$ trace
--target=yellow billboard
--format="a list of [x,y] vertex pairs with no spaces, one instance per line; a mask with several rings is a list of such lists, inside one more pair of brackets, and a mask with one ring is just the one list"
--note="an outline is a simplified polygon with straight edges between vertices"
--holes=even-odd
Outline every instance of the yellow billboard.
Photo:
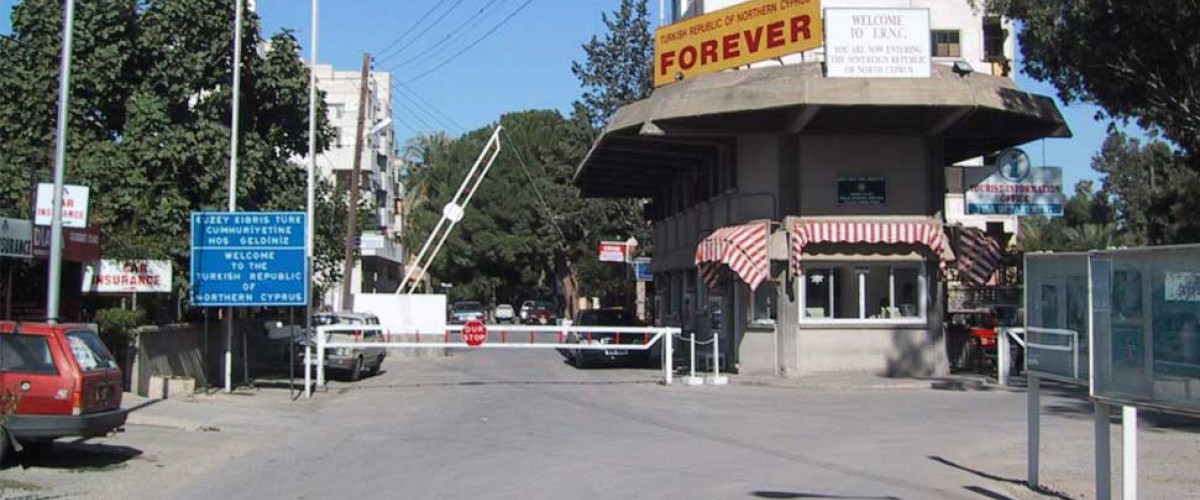
[[823,35],[819,0],[756,0],[746,2],[660,28],[655,32],[655,72],[654,85],[657,87],[683,79],[813,49],[822,45]]

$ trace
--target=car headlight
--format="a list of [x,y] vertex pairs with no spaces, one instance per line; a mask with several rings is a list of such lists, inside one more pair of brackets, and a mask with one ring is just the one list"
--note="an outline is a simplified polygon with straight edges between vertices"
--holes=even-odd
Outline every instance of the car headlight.
[[338,356],[349,356],[352,354],[352,350],[348,348],[338,348],[333,352]]

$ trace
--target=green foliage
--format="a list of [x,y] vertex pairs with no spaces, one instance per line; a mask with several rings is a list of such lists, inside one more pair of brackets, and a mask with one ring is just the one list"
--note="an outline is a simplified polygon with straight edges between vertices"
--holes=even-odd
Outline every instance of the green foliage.
[[[77,4],[73,57],[66,179],[91,187],[91,223],[101,227],[105,257],[173,259],[177,270],[177,286],[187,288],[189,214],[194,211],[226,209],[228,185],[233,9],[226,0],[94,0]],[[302,210],[304,206],[305,172],[290,161],[307,152],[308,71],[300,59],[298,42],[287,30],[262,40],[257,16],[249,12],[243,32],[241,122],[237,200],[238,210]],[[51,179],[62,12],[62,2],[54,0],[25,0],[13,8],[13,38],[0,38],[0,128],[0,213],[11,216],[27,216],[34,184]],[[321,185],[317,218],[317,274],[336,279],[340,271],[328,263],[339,256],[345,217],[336,215],[337,198],[329,186]],[[318,151],[328,147],[329,126],[319,127]],[[318,118],[325,125],[323,95]]]
[[[450,299],[519,304],[524,299],[557,294],[565,305],[575,298],[563,289],[563,280],[568,273],[580,279],[580,293],[601,297],[606,304],[618,303],[631,294],[632,280],[624,266],[615,265],[603,270],[595,261],[596,243],[602,239],[625,239],[634,234],[642,241],[647,241],[646,229],[630,202],[582,199],[570,180],[589,145],[591,126],[582,120],[567,120],[555,111],[525,111],[502,116],[504,152],[500,155],[429,272],[440,282],[451,282]],[[416,252],[441,216],[441,207],[451,199],[491,133],[491,127],[474,130],[457,139],[434,135],[416,139],[409,147],[408,184],[413,197],[422,201],[410,213],[405,240],[411,251]],[[570,270],[578,267],[578,276]]]
[[1103,249],[1115,246],[1125,246],[1129,244],[1128,237],[1120,232],[1116,220],[1116,213],[1107,195],[1103,192],[1095,193],[1092,181],[1081,181],[1076,186],[1074,195],[1068,200],[1064,208],[1064,216],[1055,218],[1039,217],[1025,217],[1021,219],[1021,227],[1018,245],[1020,249],[1027,252],[1048,251],[1081,251]]
[[1194,216],[1200,208],[1200,174],[1188,168],[1183,157],[1164,142],[1152,139],[1144,145],[1120,132],[1112,130],[1100,150],[1093,158],[1092,168],[1103,175],[1103,192],[1111,195],[1121,228],[1128,234],[1130,242],[1140,245],[1157,245],[1200,242],[1200,221]]
[[1200,84],[1194,77],[1200,69],[1200,30],[1194,29],[1200,22],[1200,4],[1194,0],[1160,0],[1151,2],[1055,0],[969,0],[974,4],[987,3],[990,10],[1003,13],[1021,25],[1020,44],[1024,71],[1035,79],[1052,84],[1065,103],[1084,102],[1099,105],[1110,118],[1136,120],[1141,127],[1162,130],[1165,138],[1179,145],[1190,158],[1200,153]]
[[137,309],[110,308],[98,310],[95,315],[94,320],[98,325],[100,338],[117,360],[123,364],[125,360],[133,341],[134,330],[146,322],[146,316],[143,310]]
[[590,41],[582,46],[586,56],[585,62],[573,62],[571,70],[583,86],[582,107],[589,122],[596,130],[604,127],[618,108],[628,103],[648,97],[653,89],[653,39],[650,29],[647,0],[621,0],[621,4],[614,12],[601,15],[607,31],[602,38],[593,35]]

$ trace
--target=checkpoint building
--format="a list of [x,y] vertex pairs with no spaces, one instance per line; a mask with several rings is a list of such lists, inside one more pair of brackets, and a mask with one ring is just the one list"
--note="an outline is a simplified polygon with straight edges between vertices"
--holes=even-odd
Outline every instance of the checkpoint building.
[[[1071,136],[1052,99],[1020,90],[1010,76],[1014,46],[1011,22],[971,10],[966,2],[943,0],[710,1],[675,4],[674,22],[656,35],[656,89],[650,97],[619,108],[577,170],[574,181],[584,196],[646,199],[645,216],[653,225],[656,322],[722,338],[721,364],[739,372],[792,376],[831,371],[870,371],[892,375],[932,375],[948,371],[943,334],[946,266],[955,265],[947,230],[947,171],[983,164],[1000,151],[1042,138]],[[744,57],[703,57],[734,45]],[[664,64],[663,52],[674,52]]]

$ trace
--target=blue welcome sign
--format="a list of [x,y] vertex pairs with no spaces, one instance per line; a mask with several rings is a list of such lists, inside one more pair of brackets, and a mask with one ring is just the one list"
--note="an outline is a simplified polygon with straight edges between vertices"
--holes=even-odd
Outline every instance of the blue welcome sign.
[[281,306],[302,306],[308,303],[308,272],[305,256],[306,235],[306,214],[302,212],[195,212],[191,219],[191,305],[199,307]]

